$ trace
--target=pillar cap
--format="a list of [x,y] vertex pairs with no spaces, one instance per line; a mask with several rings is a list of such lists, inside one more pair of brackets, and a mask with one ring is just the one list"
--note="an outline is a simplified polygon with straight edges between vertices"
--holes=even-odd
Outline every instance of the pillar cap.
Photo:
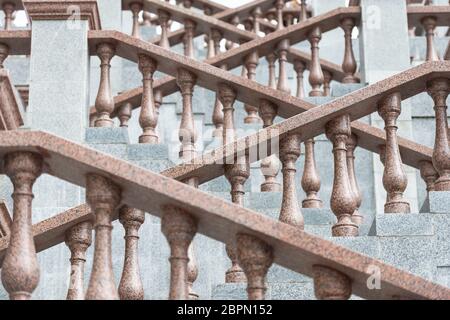
[[79,7],[80,20],[89,20],[89,26],[91,30],[101,30],[101,25],[99,12],[97,2],[97,0],[23,0],[24,7],[31,21],[36,20],[66,20],[72,16],[72,12],[71,7]]

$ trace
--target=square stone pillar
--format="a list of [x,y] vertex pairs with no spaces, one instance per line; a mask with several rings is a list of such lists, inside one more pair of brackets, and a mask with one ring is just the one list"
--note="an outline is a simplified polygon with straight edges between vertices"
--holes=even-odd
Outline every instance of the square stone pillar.
[[[361,24],[359,29],[360,45],[360,54],[362,81],[366,83],[371,84],[403,71],[411,67],[408,30],[406,1],[376,0],[361,0]],[[384,168],[377,154],[373,155],[373,164],[375,179],[375,196],[377,213],[383,212],[386,199],[386,193],[382,184],[382,177]],[[398,135],[409,139],[413,139],[412,128],[411,107],[409,101],[402,101],[402,112],[398,120]],[[409,200],[412,212],[418,212],[418,200],[415,169],[404,166],[408,181],[408,186],[405,192],[405,198]],[[370,118],[371,125],[384,129],[384,122],[378,114],[374,113]]]

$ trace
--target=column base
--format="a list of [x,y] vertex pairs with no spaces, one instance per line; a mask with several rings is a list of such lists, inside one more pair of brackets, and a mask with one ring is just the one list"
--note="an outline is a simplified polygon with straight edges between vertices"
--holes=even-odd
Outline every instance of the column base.
[[250,114],[244,118],[244,123],[247,124],[255,124],[262,123],[262,121],[260,117],[258,115],[254,114]]
[[353,222],[350,215],[344,215],[346,216],[342,216],[338,217],[338,222],[334,225],[332,227],[332,236],[335,237],[354,237],[359,235],[359,229],[357,225]]
[[144,134],[139,137],[139,143],[148,144],[158,144],[159,142],[159,137],[154,135],[144,135]]
[[450,178],[448,177],[440,177],[435,183],[435,191],[450,191]]
[[243,271],[238,265],[236,265],[227,270],[225,277],[225,282],[228,283],[243,283],[247,282],[247,279],[244,272]]
[[281,190],[281,185],[277,182],[265,182],[263,183],[262,183],[260,188],[261,190],[261,192],[280,192]]
[[312,198],[308,199],[309,198],[302,200],[302,208],[322,208],[323,206],[323,201],[317,198]]
[[393,213],[410,213],[410,205],[408,202],[404,201],[395,201],[390,202],[387,202],[384,207],[384,211],[386,214]]

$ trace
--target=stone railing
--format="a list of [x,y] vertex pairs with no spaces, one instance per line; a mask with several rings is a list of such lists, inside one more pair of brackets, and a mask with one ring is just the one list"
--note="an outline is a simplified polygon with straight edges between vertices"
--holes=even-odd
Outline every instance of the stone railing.
[[[449,289],[423,279],[304,232],[293,226],[279,222],[237,205],[220,199],[176,181],[91,149],[47,133],[28,131],[0,132],[0,155],[3,160],[1,170],[12,180],[14,187],[13,218],[10,237],[0,239],[3,254],[2,281],[11,299],[29,299],[39,282],[39,267],[33,239],[33,231],[37,243],[44,247],[64,238],[71,253],[71,286],[68,292],[68,299],[142,299],[143,293],[138,264],[137,249],[138,241],[137,232],[145,217],[144,212],[149,212],[161,218],[161,228],[168,241],[171,250],[170,287],[169,299],[187,299],[189,295],[188,276],[189,246],[196,233],[201,233],[236,248],[236,257],[247,279],[248,299],[264,299],[266,274],[271,265],[275,263],[313,278],[317,299],[348,299],[352,293],[364,298],[450,299]],[[58,220],[53,218],[31,227],[33,185],[42,173],[49,174],[87,189],[86,198],[93,213],[82,217],[75,210],[65,216],[72,218],[70,229],[54,227]],[[125,264],[119,288],[115,285],[112,267],[111,232],[111,221],[117,218],[117,212],[126,231],[125,243],[128,248],[125,253]],[[87,291],[84,297],[83,280],[85,253],[91,242],[91,230],[93,224],[95,232],[94,260]],[[365,285],[371,274],[370,269],[375,267],[382,273],[381,290],[371,290]],[[74,225],[73,216],[78,216],[78,224]]]

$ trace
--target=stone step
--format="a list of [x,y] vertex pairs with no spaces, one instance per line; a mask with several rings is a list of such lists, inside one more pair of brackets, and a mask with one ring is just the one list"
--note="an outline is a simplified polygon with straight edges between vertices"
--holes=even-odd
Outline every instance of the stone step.
[[432,216],[431,214],[419,213],[409,213],[407,214],[377,214],[369,234],[381,237],[402,236],[430,236],[434,234],[434,230]]

